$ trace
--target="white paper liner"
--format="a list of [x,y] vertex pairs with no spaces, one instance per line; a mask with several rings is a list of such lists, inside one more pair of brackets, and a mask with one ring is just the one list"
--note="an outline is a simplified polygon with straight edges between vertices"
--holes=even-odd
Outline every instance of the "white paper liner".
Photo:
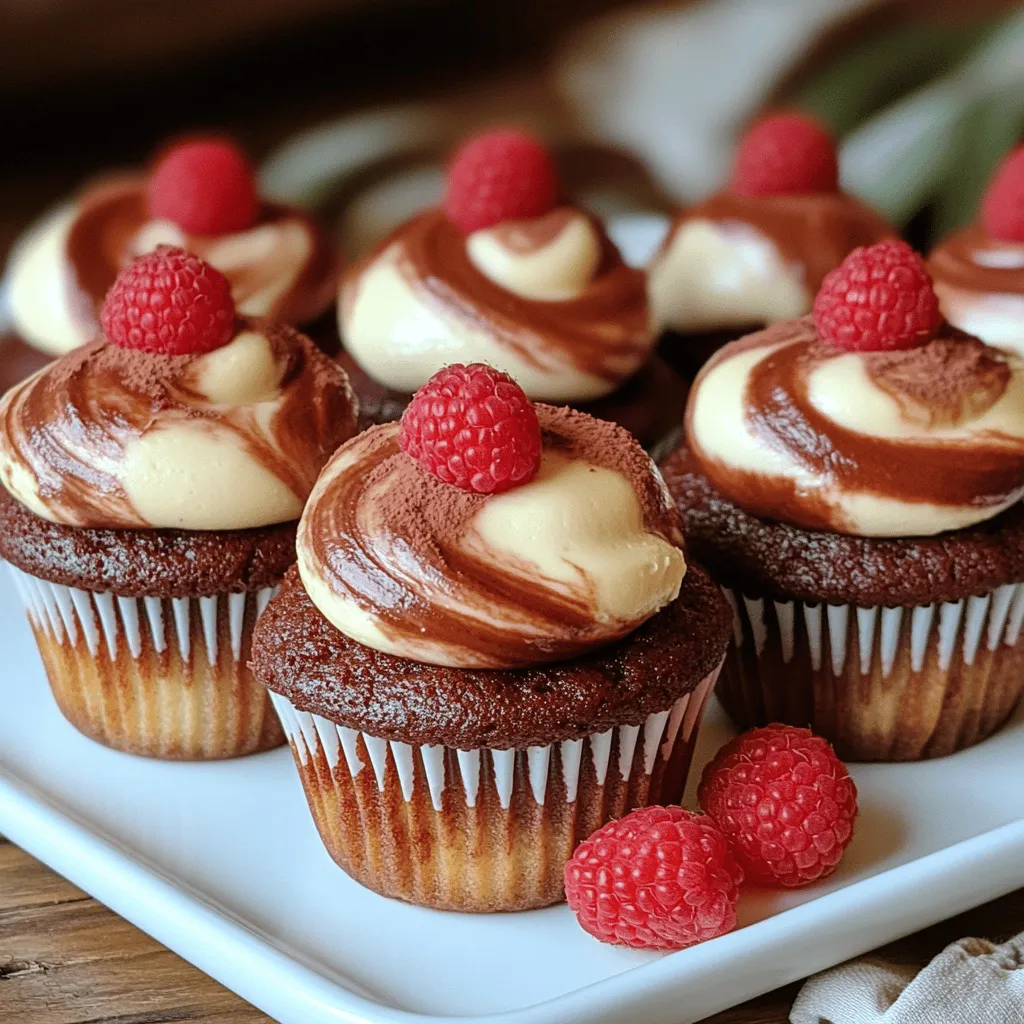
[[258,617],[279,588],[274,586],[247,593],[213,595],[206,597],[168,599],[172,610],[171,623],[164,614],[162,600],[158,598],[128,598],[59,585],[32,576],[7,563],[30,620],[37,628],[49,634],[61,644],[76,644],[81,633],[92,655],[97,656],[102,649],[112,660],[116,659],[119,645],[124,644],[134,659],[138,659],[143,649],[144,632],[148,633],[157,652],[164,651],[172,642],[177,644],[183,660],[187,662],[191,655],[191,621],[197,616],[201,622],[209,663],[215,665],[219,657],[217,621],[221,604],[226,603],[233,659],[237,662],[241,657],[246,607],[253,603]]
[[[455,751],[459,772],[454,780],[445,774],[445,747],[434,745],[414,746],[398,741],[389,741],[333,723],[324,718],[297,709],[287,698],[269,691],[282,725],[302,765],[308,763],[311,753],[322,747],[333,770],[343,755],[353,779],[367,766],[359,752],[364,751],[381,793],[385,789],[388,760],[394,765],[406,803],[412,799],[415,783],[414,757],[420,759],[434,809],[441,812],[443,793],[448,785],[460,785],[468,808],[475,806],[480,793],[482,757],[491,759],[495,784],[502,809],[510,808],[515,782],[517,761],[525,761],[527,779],[535,802],[542,807],[551,785],[564,785],[567,803],[575,803],[582,757],[591,756],[599,786],[607,781],[614,730],[558,743],[562,778],[554,780],[549,772],[554,744],[507,750],[485,748]],[[613,769],[624,781],[631,777],[636,749],[639,744],[645,773],[651,775],[659,758],[667,763],[677,742],[689,742],[694,736],[705,703],[719,675],[720,665],[670,709],[650,715],[642,726],[618,726],[619,758]]]
[[[773,602],[779,627],[783,662],[788,664],[794,656],[796,615],[803,616],[813,670],[821,670],[823,658],[823,635],[827,634],[830,663],[834,675],[843,674],[848,656],[856,659],[861,675],[868,675],[876,657],[886,679],[892,672],[904,615],[911,618],[911,665],[914,673],[922,671],[933,630],[938,630],[939,668],[947,671],[958,649],[965,664],[972,665],[983,642],[989,650],[1017,644],[1024,622],[1024,584],[1007,584],[988,594],[953,602],[907,608],[809,604],[797,601]],[[759,657],[765,645],[764,599],[747,597],[725,589],[734,617],[733,645],[741,647],[749,630]],[[848,651],[849,622],[852,615],[856,623],[857,647]]]

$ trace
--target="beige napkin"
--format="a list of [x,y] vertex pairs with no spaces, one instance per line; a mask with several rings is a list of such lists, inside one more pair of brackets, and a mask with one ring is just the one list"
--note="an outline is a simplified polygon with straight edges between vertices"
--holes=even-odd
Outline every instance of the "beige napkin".
[[999,946],[982,939],[965,938],[947,947],[923,970],[894,964],[872,957],[854,961],[810,978],[802,988],[791,1012],[791,1024],[1024,1024],[1024,932]]

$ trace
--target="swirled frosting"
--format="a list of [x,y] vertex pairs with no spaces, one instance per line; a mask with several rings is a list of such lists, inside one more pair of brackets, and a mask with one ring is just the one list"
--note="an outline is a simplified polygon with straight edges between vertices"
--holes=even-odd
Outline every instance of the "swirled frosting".
[[116,275],[131,259],[164,243],[184,248],[212,264],[228,278],[239,314],[287,323],[304,323],[328,309],[334,299],[337,277],[337,260],[316,224],[301,211],[266,203],[255,226],[239,233],[214,237],[189,236],[171,222],[148,219],[144,180],[135,176],[110,180],[86,189],[81,196],[46,216],[24,236],[11,255],[9,272],[11,310],[17,332],[33,345],[52,355],[61,355],[95,338],[98,328],[97,312]]
[[819,340],[811,316],[779,324],[724,347],[705,367],[693,386],[687,411],[687,441],[716,490],[752,514],[805,527],[871,537],[932,535],[990,519],[1024,496],[1024,362],[949,327],[922,347],[897,352],[847,353]]
[[619,427],[568,409],[537,405],[545,445],[539,474],[530,483],[499,495],[478,495],[440,482],[398,449],[398,424],[372,427],[341,448],[322,474],[300,522],[297,545],[299,571],[307,593],[325,617],[344,634],[369,647],[425,663],[468,668],[510,668],[566,659],[625,636],[677,596],[685,570],[677,512],[656,468],[632,436]]
[[853,248],[895,236],[895,231],[877,212],[841,192],[785,196],[745,196],[723,191],[680,213],[649,269],[648,288],[653,319],[659,328],[685,332],[751,327],[807,314],[822,280]]
[[39,517],[63,525],[94,528],[177,528],[197,530],[235,530],[296,520],[322,468],[336,448],[355,433],[356,408],[344,373],[306,338],[291,329],[262,321],[245,321],[229,344],[203,355],[169,357],[120,349],[101,339],[77,349],[13,388],[0,402],[0,481],[12,496]]
[[943,314],[950,323],[994,346],[1012,350],[1024,356],[1024,243],[991,238],[980,225],[973,225],[942,240],[931,253],[927,264]]
[[403,226],[344,277],[339,304],[339,326],[345,348],[370,377],[396,391],[412,393],[442,367],[453,362],[484,362],[512,375],[531,398],[561,402],[594,400],[613,392],[644,364],[653,345],[642,273],[626,266],[613,245],[588,216],[563,207],[532,222],[509,223],[465,237],[440,210],[429,210]]

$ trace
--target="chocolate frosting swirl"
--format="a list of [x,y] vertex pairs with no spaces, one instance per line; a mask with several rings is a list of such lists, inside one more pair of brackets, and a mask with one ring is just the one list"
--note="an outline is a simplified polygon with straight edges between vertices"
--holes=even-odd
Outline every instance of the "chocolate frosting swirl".
[[[527,551],[498,549],[479,521],[491,503],[515,494],[491,496],[462,491],[427,473],[399,449],[397,424],[372,427],[340,450],[321,478],[300,523],[298,550],[302,580],[317,606],[342,631],[371,646],[429,663],[476,667],[517,667],[566,659],[622,637],[675,597],[684,570],[677,513],[654,464],[624,429],[566,408],[537,405],[546,455],[583,465],[583,489],[604,487],[598,471],[611,471],[634,497],[629,500],[640,522],[630,522],[628,508],[621,509],[623,523],[597,557],[613,561],[613,542],[642,553],[610,569],[621,590],[635,588],[637,604],[617,618],[602,613],[591,564],[581,566],[572,584],[546,577],[537,561],[538,539]],[[557,509],[567,519],[574,493],[558,495]],[[598,549],[604,535],[594,537]]]
[[[928,270],[936,284],[975,292],[1024,295],[1024,244],[1004,241],[989,237],[980,224],[974,224],[943,239],[930,254],[927,263]],[[1011,258],[1008,266],[998,266],[998,260],[980,263],[978,256],[983,253],[995,255],[1005,254]]]
[[[293,329],[263,321],[240,321],[233,342],[209,354],[171,357],[121,349],[101,339],[73,351],[11,390],[0,403],[0,479],[9,492],[41,517],[63,525],[96,528],[138,528],[243,529],[296,519],[329,455],[355,432],[356,408],[344,373],[307,338]],[[137,457],[144,444],[156,440],[165,444],[155,455]],[[210,481],[218,484],[218,497],[205,492]]]
[[350,308],[355,299],[361,273],[389,246],[401,242],[401,272],[424,301],[446,318],[487,334],[525,363],[543,371],[554,355],[582,372],[615,385],[630,377],[645,361],[653,341],[647,306],[643,273],[627,266],[605,233],[599,230],[602,247],[601,261],[591,282],[580,297],[558,301],[541,301],[524,298],[496,284],[476,268],[468,256],[465,235],[438,209],[431,209],[404,225],[347,273],[343,303]]
[[[1024,488],[1024,387],[1021,362],[948,326],[927,345],[901,352],[847,353],[819,340],[811,316],[777,325],[726,347],[705,368],[695,383],[687,413],[688,444],[716,490],[752,514],[804,527],[872,536],[930,534],[990,518],[1019,498]],[[742,436],[721,438],[715,430],[717,410],[709,404],[735,401]],[[846,411],[837,417],[822,404]],[[850,422],[852,407],[863,424]]]
[[[298,324],[310,321],[330,307],[333,302],[338,270],[336,257],[316,223],[304,212],[275,203],[264,203],[257,224],[250,229],[296,227],[308,238],[308,250],[298,267],[291,265],[296,256],[275,245],[264,251],[255,250],[251,257],[221,268],[230,281],[235,302],[244,313],[246,301],[283,279],[291,281],[260,316],[283,323]],[[150,218],[146,208],[145,180],[135,175],[105,180],[86,189],[80,197],[66,243],[66,253],[74,279],[85,296],[88,306],[97,313],[114,279],[135,254],[130,245]],[[233,236],[210,237],[185,235],[181,247],[217,265],[213,249],[227,237],[244,238],[245,231]]]
[[681,212],[662,248],[667,248],[679,227],[690,220],[735,221],[748,224],[773,241],[786,259],[804,267],[806,285],[812,295],[817,292],[825,275],[839,264],[852,249],[897,236],[895,230],[876,210],[841,192],[778,196],[745,196],[723,191]]

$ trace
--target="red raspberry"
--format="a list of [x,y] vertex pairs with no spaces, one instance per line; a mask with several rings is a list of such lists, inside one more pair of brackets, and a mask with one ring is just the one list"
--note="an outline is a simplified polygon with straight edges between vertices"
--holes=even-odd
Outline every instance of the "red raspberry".
[[147,200],[150,217],[173,221],[186,232],[200,236],[215,236],[245,230],[257,221],[260,205],[254,174],[248,159],[237,146],[228,140],[209,139],[181,143],[171,148],[160,158],[149,179]]
[[851,351],[879,351],[911,348],[925,343],[934,337],[942,321],[932,283],[923,261],[904,241],[888,241],[854,249],[839,266],[826,275],[813,304],[813,316],[819,335],[839,347]]
[[743,874],[724,836],[708,817],[679,808],[652,806],[635,811],[602,827],[578,847],[565,870],[566,899],[583,929],[602,941],[638,948],[679,949],[722,935],[736,926],[735,909]]
[[728,838],[749,882],[798,888],[833,873],[852,837],[857,808],[857,788],[828,742],[803,728],[774,724],[742,734],[721,748],[704,770],[698,793],[700,805]]
[[399,438],[401,449],[418,461],[423,468],[445,482],[477,493],[499,493],[532,480],[541,463],[541,433],[535,408],[520,386],[509,376],[481,363],[467,365],[453,364],[436,373],[415,395],[402,416]]
[[153,252],[136,259],[120,273],[107,294],[101,313],[103,331],[110,342],[122,348],[172,355],[181,355],[207,352],[226,344],[233,335],[235,309],[227,279],[215,268],[182,249],[161,245]]
[[831,136],[815,121],[796,113],[786,113],[767,117],[756,124],[747,132],[740,144],[730,185],[731,191],[745,196],[780,195],[831,192],[838,190],[838,166],[834,142]]
[[549,212],[556,204],[558,189],[556,172],[546,148],[530,135],[514,128],[489,132],[466,143],[456,153],[448,172],[444,209],[449,218],[466,234],[506,221],[534,218]]
[[1024,242],[1024,146],[1019,146],[1006,157],[993,175],[982,202],[981,219],[986,232],[993,238],[1009,241]]

